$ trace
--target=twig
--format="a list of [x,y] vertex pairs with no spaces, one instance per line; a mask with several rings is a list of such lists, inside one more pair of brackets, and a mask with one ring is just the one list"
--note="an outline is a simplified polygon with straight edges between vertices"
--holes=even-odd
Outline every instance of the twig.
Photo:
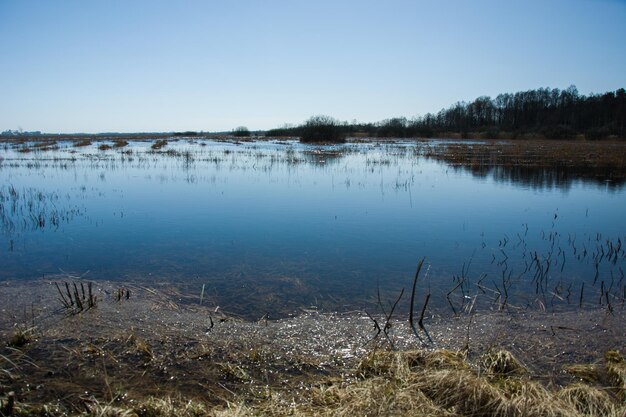
[[421,269],[423,265],[425,258],[422,258],[418,263],[413,283],[412,290],[410,305],[409,318],[410,325],[412,329],[414,334],[420,342],[425,343],[418,333],[415,327],[413,313],[414,315],[414,304],[416,285],[419,275]]
[[380,288],[378,284],[377,285],[377,296],[378,304],[384,316],[387,316],[387,313],[381,300],[380,293]]
[[61,290],[58,284],[58,283],[55,282],[55,285],[61,297],[61,301],[66,308],[68,309],[70,308],[70,304],[69,303],[66,299]]
[[469,320],[467,328],[466,336],[466,340],[465,349],[468,353],[470,349],[469,345],[470,335],[470,328],[473,320],[474,314],[473,308],[475,304],[477,297],[478,296],[474,296],[471,304],[470,304],[468,313],[469,315]]
[[364,344],[366,345],[377,338],[380,334],[382,330],[381,329],[376,319],[373,318],[367,311],[368,310],[364,310],[366,314],[374,323],[374,329],[377,330],[377,333],[369,340]]
[[431,294],[429,293],[428,293],[425,300],[421,313],[420,318],[418,323],[419,327],[423,330],[428,339],[430,343],[434,343],[430,336],[425,327],[423,324],[423,320],[425,313]]
[[579,300],[579,308],[582,308],[583,298],[584,293],[584,289],[585,283],[583,282],[581,286],[581,288]]
[[404,292],[404,288],[403,288],[400,293],[400,294],[391,308],[391,309],[388,316],[387,317],[386,322],[383,329],[383,333],[384,333],[387,339],[390,344],[392,349],[396,349],[393,343],[388,334],[388,330],[392,327],[391,324],[391,319],[394,311],[398,303],[402,297]]

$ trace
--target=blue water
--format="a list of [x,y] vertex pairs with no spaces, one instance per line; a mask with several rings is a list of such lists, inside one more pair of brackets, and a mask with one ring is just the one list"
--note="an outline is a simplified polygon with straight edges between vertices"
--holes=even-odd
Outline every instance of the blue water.
[[[507,285],[506,305],[515,306],[578,306],[582,282],[586,285],[583,304],[601,303],[624,304],[624,249],[615,250],[615,259],[608,260],[608,251],[626,240],[625,189],[577,178],[560,183],[517,180],[505,175],[476,176],[467,170],[422,158],[417,143],[357,144],[321,147],[288,142],[254,142],[236,143],[182,140],[170,143],[158,153],[150,151],[151,142],[138,142],[121,149],[97,150],[98,144],[77,148],[61,142],[58,150],[21,153],[12,145],[0,150],[0,169],[3,222],[0,237],[0,280],[36,279],[47,276],[71,275],[93,280],[135,281],[153,284],[173,283],[197,295],[205,284],[208,299],[226,310],[252,315],[270,312],[277,316],[313,306],[324,310],[342,310],[375,306],[379,288],[384,300],[395,298],[402,287],[409,292],[418,260],[426,258],[418,288],[420,300],[430,290],[432,309],[461,308],[475,298],[484,308],[502,308]],[[544,265],[538,290],[535,264],[529,267],[534,252]],[[35,221],[31,213],[42,214],[45,224]],[[460,279],[464,282],[446,299]],[[605,300],[598,301],[601,293],[609,292]]]

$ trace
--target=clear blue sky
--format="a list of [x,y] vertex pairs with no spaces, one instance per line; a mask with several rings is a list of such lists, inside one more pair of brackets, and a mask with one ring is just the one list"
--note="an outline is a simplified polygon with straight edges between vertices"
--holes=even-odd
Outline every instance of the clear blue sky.
[[376,121],[395,116],[409,117],[439,110],[459,101],[541,87],[562,88],[575,84],[583,95],[626,87],[626,1],[608,0],[453,1],[326,1],[259,1],[159,1],[151,0],[63,1],[0,0],[0,130],[21,128],[48,132],[157,131],[190,130],[219,131],[245,125],[254,130],[301,122],[315,114],[327,114],[342,120]]

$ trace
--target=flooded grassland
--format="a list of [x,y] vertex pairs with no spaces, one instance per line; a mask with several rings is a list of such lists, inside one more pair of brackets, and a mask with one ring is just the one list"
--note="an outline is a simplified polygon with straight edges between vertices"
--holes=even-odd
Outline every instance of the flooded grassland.
[[[140,140],[4,142],[0,151],[0,338],[0,398],[4,411],[27,415],[97,414],[102,415],[390,414],[443,415],[619,415],[623,414],[626,337],[624,261],[626,257],[625,191],[626,143],[395,141],[351,143],[343,145],[302,145],[294,141],[240,141],[199,138]],[[468,385],[474,394],[455,398]]]

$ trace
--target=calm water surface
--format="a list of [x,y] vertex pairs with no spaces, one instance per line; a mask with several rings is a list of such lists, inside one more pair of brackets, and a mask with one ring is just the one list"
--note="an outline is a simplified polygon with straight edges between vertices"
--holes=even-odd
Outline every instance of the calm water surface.
[[0,149],[0,221],[0,280],[20,280],[63,274],[94,280],[136,281],[150,284],[173,283],[197,297],[205,284],[205,302],[252,317],[268,312],[275,317],[309,308],[332,310],[367,308],[375,310],[379,288],[384,305],[405,288],[405,303],[419,259],[426,258],[417,291],[420,306],[427,292],[433,294],[428,308],[461,311],[473,302],[484,308],[581,306],[590,305],[623,306],[625,294],[626,194],[623,187],[574,178],[557,178],[543,172],[525,176],[496,170],[486,177],[420,157],[424,143],[351,144],[339,146],[311,146],[290,142],[255,142],[237,143],[179,140],[156,152],[150,149],[151,142],[137,142],[121,149],[99,150],[98,143],[82,148],[59,142],[59,149],[24,153],[14,144]]

